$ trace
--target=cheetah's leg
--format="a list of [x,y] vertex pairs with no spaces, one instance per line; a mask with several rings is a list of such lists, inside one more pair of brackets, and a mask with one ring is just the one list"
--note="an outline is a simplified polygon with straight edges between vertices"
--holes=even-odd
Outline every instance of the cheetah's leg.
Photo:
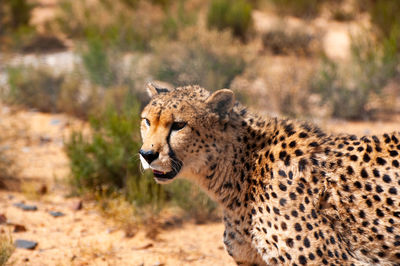
[[262,259],[255,248],[250,243],[246,241],[241,233],[233,228],[230,220],[226,215],[224,218],[225,228],[223,240],[227,251],[229,255],[233,258],[238,265],[248,266],[263,265],[267,265]]

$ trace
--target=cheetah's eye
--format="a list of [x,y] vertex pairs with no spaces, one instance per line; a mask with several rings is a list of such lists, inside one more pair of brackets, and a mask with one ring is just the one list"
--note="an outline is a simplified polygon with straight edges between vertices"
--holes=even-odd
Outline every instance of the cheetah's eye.
[[171,130],[176,131],[178,131],[182,129],[186,126],[186,122],[173,122],[171,128]]
[[147,127],[150,127],[150,122],[147,118],[143,118]]

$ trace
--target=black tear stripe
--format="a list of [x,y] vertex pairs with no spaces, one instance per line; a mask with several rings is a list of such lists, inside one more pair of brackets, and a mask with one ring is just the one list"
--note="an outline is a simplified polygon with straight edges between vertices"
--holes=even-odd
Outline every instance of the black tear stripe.
[[170,144],[170,138],[172,130],[172,127],[171,127],[168,134],[167,139],[167,144],[169,149],[168,154],[170,156],[172,165],[172,171],[175,171],[176,168],[176,175],[181,169],[183,164],[182,161],[177,158],[175,153],[172,149],[171,145]]

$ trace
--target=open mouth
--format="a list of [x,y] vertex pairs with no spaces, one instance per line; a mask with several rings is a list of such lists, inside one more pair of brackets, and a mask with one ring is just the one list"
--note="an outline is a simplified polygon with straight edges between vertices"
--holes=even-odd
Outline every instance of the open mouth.
[[152,169],[154,176],[156,180],[161,182],[171,180],[178,174],[181,168],[181,164],[179,163],[180,164],[176,164],[172,171],[168,172],[165,172]]

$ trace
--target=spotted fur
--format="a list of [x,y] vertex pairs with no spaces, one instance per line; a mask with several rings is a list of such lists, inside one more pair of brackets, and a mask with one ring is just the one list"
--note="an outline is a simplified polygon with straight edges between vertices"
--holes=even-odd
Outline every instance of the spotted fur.
[[[227,90],[218,91],[213,94],[197,86],[187,86],[171,90],[150,88],[152,99],[141,115],[151,123],[149,129],[142,124],[143,149],[156,149],[160,156],[153,165],[169,172],[174,166],[169,155],[172,151],[183,165],[176,178],[184,177],[198,184],[223,207],[225,228],[224,241],[227,251],[239,265],[400,265],[400,132],[380,136],[369,136],[360,138],[352,135],[332,136],[326,134],[316,127],[307,123],[273,118],[262,118],[249,112],[234,100],[233,93]],[[176,132],[170,130],[171,124],[177,120],[187,123],[185,127]]]

